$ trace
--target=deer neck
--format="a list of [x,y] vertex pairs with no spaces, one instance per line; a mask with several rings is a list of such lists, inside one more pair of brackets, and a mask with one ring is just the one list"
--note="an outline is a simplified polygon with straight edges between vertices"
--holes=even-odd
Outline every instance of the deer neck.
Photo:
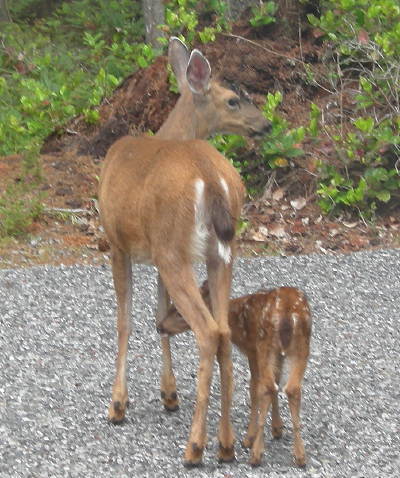
[[170,113],[167,119],[158,131],[155,136],[161,139],[174,140],[205,139],[210,135],[209,124],[201,118],[193,100],[193,95],[189,92],[184,92],[187,94],[182,94],[178,100],[174,108]]

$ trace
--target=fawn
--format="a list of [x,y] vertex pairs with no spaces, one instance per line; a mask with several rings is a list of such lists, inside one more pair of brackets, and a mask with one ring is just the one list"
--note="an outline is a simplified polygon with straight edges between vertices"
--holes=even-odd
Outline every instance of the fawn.
[[[293,425],[294,441],[293,453],[297,465],[303,467],[306,463],[305,451],[300,429],[301,386],[309,355],[312,322],[309,305],[305,296],[300,290],[290,287],[281,287],[270,290],[261,290],[256,293],[230,300],[228,320],[231,331],[231,340],[248,359],[251,375],[250,386],[251,408],[248,430],[243,442],[244,447],[251,448],[250,463],[254,466],[259,466],[264,446],[264,428],[266,416],[271,405],[272,409],[272,434],[274,438],[281,438],[283,424],[279,414],[278,397],[278,389],[283,363],[286,358],[289,362],[289,378],[283,389],[287,396]],[[189,330],[189,326],[173,305],[171,305],[165,318],[158,326],[158,331],[163,334],[174,335]],[[201,287],[203,299],[210,306],[209,288],[206,280]]]

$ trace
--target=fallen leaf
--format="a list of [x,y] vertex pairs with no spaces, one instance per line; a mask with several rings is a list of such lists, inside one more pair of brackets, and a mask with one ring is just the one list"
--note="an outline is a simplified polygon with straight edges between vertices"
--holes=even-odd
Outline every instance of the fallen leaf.
[[353,228],[357,226],[359,224],[358,221],[350,223],[350,222],[343,221],[343,225],[349,228]]
[[358,34],[358,39],[361,44],[365,44],[364,45],[369,43],[369,36],[367,31],[363,29],[361,29]]
[[287,159],[285,158],[276,158],[274,162],[276,166],[281,167],[285,167],[289,164]]
[[284,196],[284,192],[282,188],[278,188],[273,192],[272,197],[273,200],[277,201],[281,200]]
[[325,32],[317,28],[314,28],[312,31],[312,33],[314,37],[315,38],[319,38],[325,35]]
[[265,226],[261,226],[257,231],[254,231],[250,232],[248,236],[251,240],[259,242],[265,242],[268,235],[268,230]]
[[293,234],[297,234],[301,235],[305,233],[306,232],[306,228],[304,224],[300,221],[296,221],[296,223],[290,228],[290,232]]
[[269,228],[269,235],[272,236],[279,238],[286,237],[286,233],[283,225],[278,223],[274,223],[276,224],[272,224]]
[[291,206],[295,209],[297,210],[301,210],[306,204],[307,203],[305,198],[301,197],[298,198],[290,201]]

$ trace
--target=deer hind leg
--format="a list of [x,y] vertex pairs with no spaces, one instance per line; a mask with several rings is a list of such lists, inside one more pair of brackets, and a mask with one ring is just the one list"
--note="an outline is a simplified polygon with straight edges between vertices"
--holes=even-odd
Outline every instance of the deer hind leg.
[[251,449],[250,462],[252,466],[260,466],[262,454],[264,450],[264,432],[266,417],[274,397],[277,392],[273,367],[270,355],[268,352],[270,345],[264,341],[257,348],[257,355],[259,367],[259,381],[257,389],[258,410],[258,414],[256,435]]
[[118,350],[116,364],[116,373],[112,393],[112,401],[109,408],[108,416],[110,421],[114,423],[119,423],[124,420],[126,410],[129,404],[128,399],[127,381],[126,374],[128,343],[129,337],[131,333],[132,290],[132,279],[131,260],[129,256],[117,248],[113,247],[111,253],[113,279],[117,301],[117,318]]
[[234,434],[231,422],[230,416],[233,388],[233,377],[231,351],[231,333],[228,321],[229,298],[230,294],[232,270],[232,261],[225,263],[221,258],[209,257],[207,261],[207,267],[211,304],[213,316],[219,326],[220,332],[220,336],[217,357],[220,372],[221,394],[221,415],[218,434],[219,442],[219,447],[218,458],[220,462],[230,462],[235,459],[234,448]]
[[184,457],[184,464],[189,467],[196,466],[201,463],[204,448],[206,444],[206,423],[211,381],[212,379],[213,365],[219,342],[219,327],[212,317],[200,294],[191,265],[187,264],[178,267],[172,260],[167,263],[157,264],[160,275],[177,309],[187,322],[194,333],[198,345],[200,362],[197,374],[197,395],[195,408],[193,416],[191,430]]
[[[161,390],[161,396],[165,409],[169,411],[176,411],[179,407],[179,402],[176,390],[176,380],[173,372],[170,345],[170,338],[167,336],[161,336],[162,358]],[[170,301],[168,293],[159,274],[158,275],[158,301],[156,317],[157,327],[167,314],[167,312]]]
[[307,362],[307,358],[299,358],[295,357],[293,361],[286,386],[284,387],[284,391],[287,395],[292,422],[294,439],[293,450],[295,460],[297,465],[301,467],[305,466],[306,462],[305,450],[303,441],[301,435],[300,410],[301,404],[301,386]]
[[256,433],[257,428],[258,406],[258,393],[257,389],[258,381],[258,373],[257,360],[256,353],[252,353],[248,355],[248,359],[251,376],[250,381],[250,414],[249,423],[247,431],[246,436],[243,440],[242,443],[245,448],[250,448],[254,441]]
[[[271,431],[272,435],[276,440],[282,437],[283,422],[280,415],[279,406],[279,391],[277,388],[272,398],[272,409],[271,413],[272,417],[271,424]],[[283,357],[280,355],[277,359],[275,365],[275,382],[279,387],[281,377],[283,360]]]

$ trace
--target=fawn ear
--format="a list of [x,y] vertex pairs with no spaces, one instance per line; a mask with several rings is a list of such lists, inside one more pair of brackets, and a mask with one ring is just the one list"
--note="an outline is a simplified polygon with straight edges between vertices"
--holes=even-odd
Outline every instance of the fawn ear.
[[177,79],[178,83],[179,90],[181,91],[186,83],[186,72],[189,60],[190,55],[188,50],[185,44],[178,38],[174,36],[170,38],[168,52],[168,59],[170,64]]
[[187,81],[192,92],[198,94],[204,94],[208,91],[210,87],[211,69],[210,65],[208,61],[199,50],[196,49],[192,51],[187,67],[186,74]]

